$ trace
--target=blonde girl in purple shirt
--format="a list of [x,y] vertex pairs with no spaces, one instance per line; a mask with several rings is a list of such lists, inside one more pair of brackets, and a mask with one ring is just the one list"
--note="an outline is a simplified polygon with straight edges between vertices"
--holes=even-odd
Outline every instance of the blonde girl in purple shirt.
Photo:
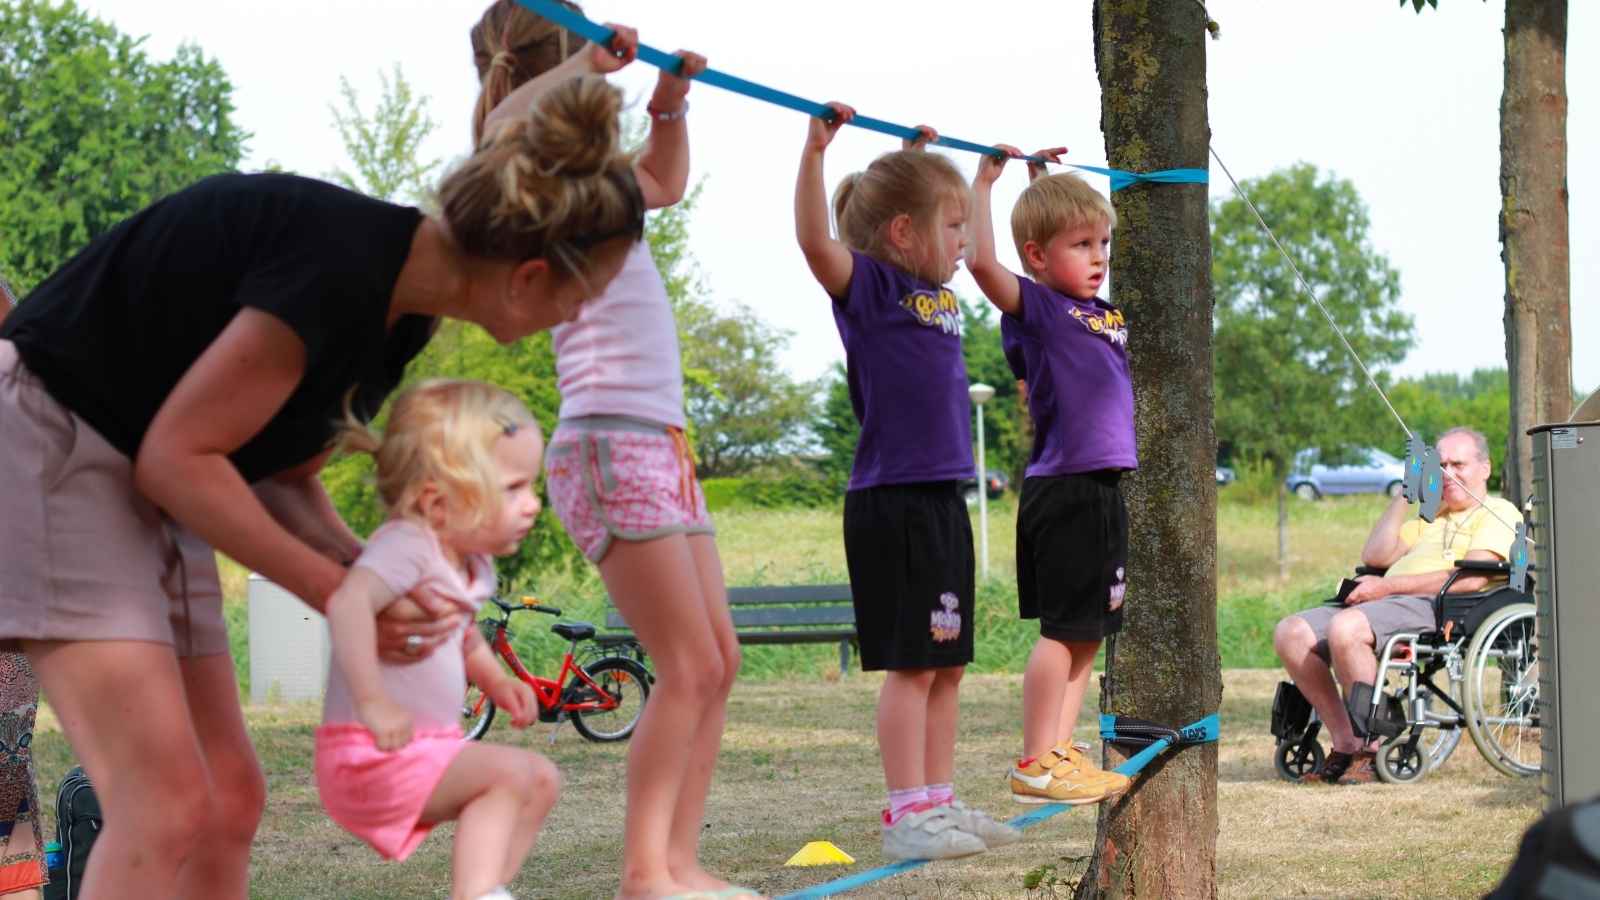
[[808,266],[829,297],[846,353],[851,401],[861,427],[844,512],[845,547],[864,669],[887,669],[877,708],[877,736],[889,797],[882,818],[884,854],[897,859],[958,857],[1020,840],[1020,832],[955,799],[952,787],[960,680],[973,652],[974,559],[970,523],[958,483],[974,471],[968,424],[967,380],[960,339],[961,310],[946,286],[962,255],[969,192],[958,170],[944,157],[918,152],[933,130],[901,151],[882,155],[863,172],[845,178],[833,200],[840,238],[830,235],[823,171],[823,152],[854,110],[832,103],[833,119],[811,118],[796,188],[796,232]]

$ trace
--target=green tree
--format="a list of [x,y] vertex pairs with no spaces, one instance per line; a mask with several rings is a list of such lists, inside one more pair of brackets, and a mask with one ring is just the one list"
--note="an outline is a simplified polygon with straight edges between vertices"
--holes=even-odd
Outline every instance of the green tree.
[[395,64],[390,76],[380,71],[381,92],[377,105],[369,114],[362,110],[358,93],[346,78],[340,77],[341,107],[330,104],[329,109],[354,169],[354,174],[338,167],[329,174],[329,179],[348,188],[385,200],[426,205],[432,202],[434,174],[441,164],[439,159],[423,160],[419,155],[421,143],[439,127],[428,111],[428,97],[415,95],[399,64]]
[[[1282,576],[1288,575],[1286,489],[1281,484],[1296,451],[1314,446],[1335,457],[1372,423],[1389,415],[1329,323],[1300,289],[1293,272],[1243,201],[1233,198],[1217,203],[1212,210],[1212,279],[1215,289],[1214,373],[1217,435],[1238,453],[1267,462],[1279,484],[1279,560]],[[1321,177],[1314,166],[1301,164],[1241,184],[1360,358],[1374,370],[1401,361],[1412,342],[1412,320],[1398,308],[1399,277],[1386,258],[1369,246],[1367,210],[1352,184],[1333,176]],[[1399,447],[1405,435],[1397,427],[1386,446]]]
[[686,413],[697,429],[694,441],[703,475],[717,477],[747,473],[758,466],[800,452],[808,445],[816,388],[813,383],[796,381],[782,370],[777,357],[787,345],[790,335],[767,324],[750,308],[739,304],[727,312],[700,298],[685,298],[677,304],[678,325],[685,368],[698,376],[685,384]]
[[248,136],[233,124],[232,85],[222,67],[193,44],[180,45],[171,61],[151,60],[139,39],[126,35],[67,0],[59,6],[37,0],[0,0],[0,153],[0,265],[24,294],[94,237],[150,203],[205,176],[236,168]]

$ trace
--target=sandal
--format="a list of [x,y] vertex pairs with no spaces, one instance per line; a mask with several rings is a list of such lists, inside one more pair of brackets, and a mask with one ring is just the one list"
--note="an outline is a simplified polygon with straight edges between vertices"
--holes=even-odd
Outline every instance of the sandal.
[[1354,754],[1341,751],[1332,751],[1328,755],[1324,764],[1320,769],[1301,777],[1301,782],[1319,782],[1330,785],[1337,784],[1350,766],[1354,759]]

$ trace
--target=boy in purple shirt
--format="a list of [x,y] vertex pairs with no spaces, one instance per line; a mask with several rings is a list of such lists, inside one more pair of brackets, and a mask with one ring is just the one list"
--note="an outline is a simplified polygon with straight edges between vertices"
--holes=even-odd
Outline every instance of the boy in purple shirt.
[[[1023,803],[1093,804],[1127,790],[1128,777],[1098,769],[1070,740],[1101,639],[1120,631],[1127,551],[1127,518],[1119,486],[1121,473],[1137,467],[1126,323],[1122,311],[1096,296],[1105,277],[1115,213],[1104,197],[1072,174],[1042,175],[1042,167],[1030,166],[1031,181],[1012,213],[1013,238],[1030,278],[1011,273],[997,261],[990,210],[991,189],[1007,157],[984,157],[975,180],[968,267],[986,296],[1003,313],[1002,330],[1009,363],[1025,381],[1036,436],[1025,475],[1018,514],[1017,557],[1019,602],[1022,618],[1039,618],[1041,636],[1030,655],[1024,677],[1023,754],[1009,774],[1013,799]],[[1040,152],[1054,159],[1061,150]]]

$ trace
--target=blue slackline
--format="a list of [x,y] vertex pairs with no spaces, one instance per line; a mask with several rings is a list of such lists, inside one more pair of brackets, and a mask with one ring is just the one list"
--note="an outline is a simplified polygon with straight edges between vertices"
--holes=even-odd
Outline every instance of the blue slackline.
[[[708,67],[693,79],[755,99],[828,120],[833,118],[834,112],[830,107]],[[597,45],[609,46],[613,31],[552,0],[516,0],[525,8]],[[1186,168],[1137,173],[1115,169],[1066,163],[1076,168],[1109,176],[1113,192],[1139,182],[1208,184],[1208,170],[1198,168]],[[847,124],[907,140],[916,140],[921,133],[913,128],[858,114]],[[670,72],[677,72],[681,64],[681,58],[641,43],[638,47],[638,59]],[[1005,155],[995,148],[956,138],[940,135],[933,143],[940,146],[996,157]],[[1047,163],[1042,157],[1029,156],[1021,158],[1034,163]]]
[[[1178,730],[1176,734],[1159,738],[1112,770],[1131,778],[1135,777],[1157,757],[1173,746],[1215,742],[1220,736],[1219,716],[1213,713]],[[777,900],[806,900],[833,896],[926,865],[930,860],[904,860],[780,896]],[[1011,819],[1006,823],[1019,828],[1026,828],[1077,807],[1059,803],[1050,803]],[[1101,737],[1107,739],[1119,737],[1114,730],[1115,716],[1101,715]]]

